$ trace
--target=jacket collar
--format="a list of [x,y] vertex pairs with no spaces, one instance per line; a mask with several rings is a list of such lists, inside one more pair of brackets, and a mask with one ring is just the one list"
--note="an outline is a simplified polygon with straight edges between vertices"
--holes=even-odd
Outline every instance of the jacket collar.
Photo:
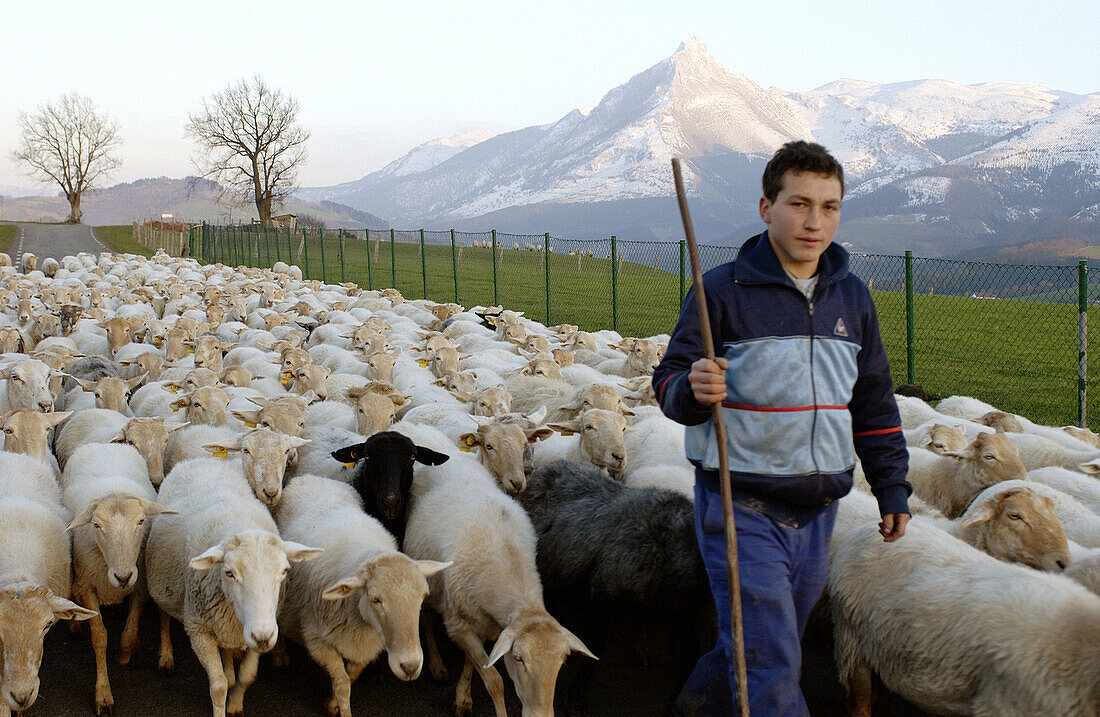
[[[747,240],[740,248],[734,266],[734,279],[736,283],[751,284],[776,283],[786,285],[793,285],[779,261],[765,231]],[[818,286],[823,286],[837,282],[845,278],[849,272],[849,256],[847,251],[834,240],[820,257]]]

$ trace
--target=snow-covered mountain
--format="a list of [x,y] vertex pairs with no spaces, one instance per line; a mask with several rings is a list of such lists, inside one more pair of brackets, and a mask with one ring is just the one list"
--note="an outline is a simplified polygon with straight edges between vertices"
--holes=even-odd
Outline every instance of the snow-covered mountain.
[[[804,93],[762,87],[713,58],[699,39],[690,39],[666,59],[611,90],[589,112],[575,110],[553,123],[510,132],[469,143],[439,140],[417,148],[390,165],[355,182],[303,191],[305,198],[336,200],[411,226],[485,225],[494,221],[507,230],[527,231],[526,220],[537,216],[541,228],[565,232],[573,222],[587,226],[601,215],[591,204],[609,207],[601,233],[640,238],[662,238],[668,225],[675,226],[675,206],[662,202],[673,194],[670,158],[677,155],[685,161],[685,181],[701,206],[707,233],[734,233],[752,221],[762,165],[779,145],[793,139],[811,139],[828,146],[845,166],[853,219],[852,237],[860,237],[859,223],[900,217],[899,221],[928,225],[935,236],[973,236],[976,242],[1013,234],[1012,226],[1067,220],[1100,240],[1096,208],[1100,203],[1100,94],[1081,96],[1045,87],[1000,83],[965,85],[935,79],[883,84],[844,79]],[[637,237],[623,232],[624,217],[635,225],[650,223]]]

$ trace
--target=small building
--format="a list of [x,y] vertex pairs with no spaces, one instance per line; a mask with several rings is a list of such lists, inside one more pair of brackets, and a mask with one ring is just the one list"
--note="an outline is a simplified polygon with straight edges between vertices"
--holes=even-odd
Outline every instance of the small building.
[[296,230],[296,214],[289,214],[273,215],[271,218],[272,225],[279,227],[286,227],[292,230]]

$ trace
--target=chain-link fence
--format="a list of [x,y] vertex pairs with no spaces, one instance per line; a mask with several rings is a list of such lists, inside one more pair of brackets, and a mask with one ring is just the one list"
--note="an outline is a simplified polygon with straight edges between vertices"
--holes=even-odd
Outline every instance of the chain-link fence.
[[[331,283],[350,282],[372,289],[396,287],[409,299],[427,298],[470,306],[501,304],[550,325],[569,322],[591,331],[610,327],[625,335],[648,336],[672,331],[691,279],[683,243],[569,239],[551,236],[481,232],[376,230],[320,231],[203,226],[191,231],[190,254],[204,262],[267,267],[278,261],[299,265],[306,277]],[[1078,424],[1086,415],[1094,427],[1100,424],[1100,360],[1081,360],[1088,340],[1087,314],[1096,314],[1100,305],[1100,281],[1089,281],[1086,266],[1007,265],[895,256],[852,254],[850,267],[871,289],[896,384],[917,383],[936,396],[964,393],[1047,424]],[[700,245],[700,257],[704,272],[736,257],[737,247]]]

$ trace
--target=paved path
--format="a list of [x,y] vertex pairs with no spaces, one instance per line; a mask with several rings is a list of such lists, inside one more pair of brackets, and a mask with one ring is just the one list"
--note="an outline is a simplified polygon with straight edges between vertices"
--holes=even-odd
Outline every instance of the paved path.
[[40,261],[48,256],[59,260],[65,256],[85,252],[109,251],[108,247],[96,238],[92,227],[84,225],[48,224],[40,223],[15,223],[17,227],[16,234],[11,243],[8,253],[17,263],[19,257],[26,252],[34,253]]

